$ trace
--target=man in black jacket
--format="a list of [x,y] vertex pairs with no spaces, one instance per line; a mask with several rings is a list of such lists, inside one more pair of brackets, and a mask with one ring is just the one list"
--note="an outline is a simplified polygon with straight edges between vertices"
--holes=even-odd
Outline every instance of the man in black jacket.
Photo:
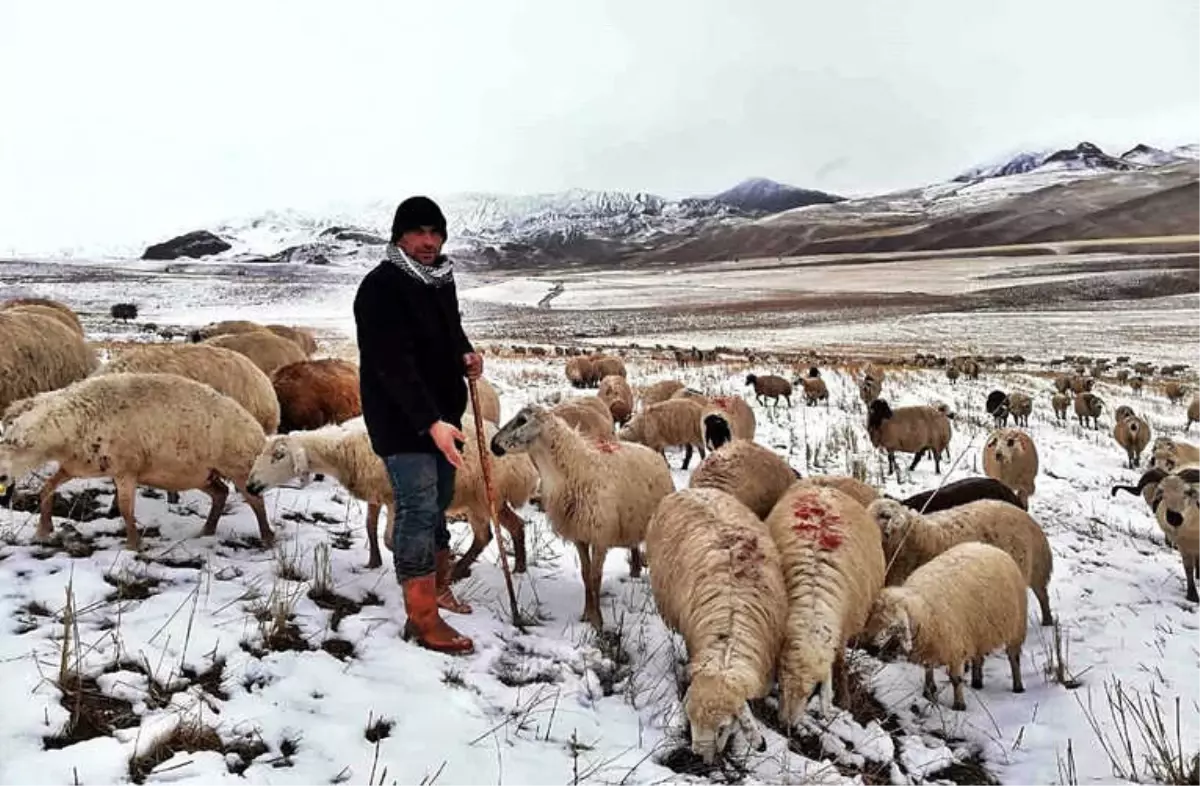
[[463,332],[451,262],[440,253],[447,236],[446,221],[438,205],[421,196],[406,199],[396,210],[386,258],[362,279],[354,304],[360,360],[360,390],[363,416],[374,451],[385,461],[393,487],[394,541],[392,545],[396,575],[403,588],[407,618],[403,635],[431,649],[458,654],[473,652],[473,641],[457,632],[440,617],[439,607],[465,614],[472,609],[458,602],[450,591],[449,535],[444,514],[452,499],[456,467],[461,467],[462,417],[468,402],[464,375],[475,380],[482,374],[483,361]]

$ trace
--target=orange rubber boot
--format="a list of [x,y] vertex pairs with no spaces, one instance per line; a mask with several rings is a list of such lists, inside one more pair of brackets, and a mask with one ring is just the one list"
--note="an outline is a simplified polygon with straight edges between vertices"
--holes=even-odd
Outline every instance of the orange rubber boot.
[[415,637],[419,645],[431,650],[451,654],[471,654],[474,650],[473,641],[457,632],[441,618],[438,610],[436,576],[433,572],[424,576],[405,580],[402,585],[407,617],[403,634],[405,641]]

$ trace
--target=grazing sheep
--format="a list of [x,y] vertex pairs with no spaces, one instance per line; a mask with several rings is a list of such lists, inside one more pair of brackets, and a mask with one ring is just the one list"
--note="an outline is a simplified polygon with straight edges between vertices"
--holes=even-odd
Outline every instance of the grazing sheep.
[[642,409],[648,406],[669,399],[677,392],[685,388],[685,383],[672,379],[657,382],[640,389],[638,398]]
[[1012,556],[1039,602],[1042,626],[1050,626],[1053,621],[1048,595],[1048,585],[1053,569],[1053,557],[1046,535],[1027,512],[1007,502],[994,499],[982,499],[933,513],[921,514],[894,500],[879,499],[866,509],[882,532],[883,548],[888,561],[886,584],[891,585],[903,584],[915,570],[954,545],[969,541],[983,542],[1004,550]]
[[267,330],[264,325],[248,320],[226,320],[208,324],[191,332],[190,339],[193,343],[198,343],[219,335],[223,335]]
[[896,473],[895,452],[915,453],[909,472],[913,471],[927,450],[931,452],[935,463],[935,472],[940,473],[941,454],[948,449],[951,436],[951,426],[948,418],[931,406],[915,406],[903,407],[893,410],[885,399],[876,399],[870,403],[867,427],[872,446],[888,450],[889,474]]
[[614,426],[610,410],[600,402],[602,412],[590,403],[596,401],[595,397],[584,397],[563,402],[553,407],[550,412],[563,420],[567,425],[578,430],[586,436],[599,439],[611,440],[614,436],[613,432]]
[[297,327],[278,324],[269,324],[264,326],[266,330],[291,341],[301,348],[306,357],[310,357],[316,352],[318,347],[315,337],[312,332],[306,329]]
[[993,390],[988,396],[985,403],[985,411],[993,417],[997,428],[1005,426],[1009,415],[1009,408],[1008,395],[999,390]]
[[921,492],[901,500],[901,504],[920,513],[931,513],[951,508],[982,499],[996,499],[1026,509],[1019,497],[1006,485],[1000,481],[989,477],[968,477],[944,485],[938,488]]
[[232,350],[206,344],[173,344],[148,344],[128,350],[96,371],[96,375],[115,373],[165,373],[176,374],[208,385],[218,392],[233,398],[252,415],[267,435],[276,433],[281,424],[281,406],[270,378],[245,356]]
[[625,364],[622,358],[601,353],[596,353],[591,356],[595,374],[596,384],[605,377],[610,376],[614,376],[627,377],[627,372]]
[[1068,415],[1067,411],[1072,399],[1065,393],[1057,392],[1052,395],[1052,406],[1057,420],[1062,421],[1066,421]]
[[792,384],[784,378],[773,375],[758,376],[754,374],[748,374],[745,380],[745,385],[753,386],[758,404],[766,404],[765,399],[771,399],[773,404],[777,405],[780,397],[785,399],[787,406],[791,406],[790,396],[792,392]]
[[633,418],[618,434],[620,440],[642,444],[657,452],[665,458],[665,447],[682,446],[686,449],[681,468],[687,469],[691,460],[694,446],[698,449],[702,460],[706,457],[706,449],[701,431],[703,407],[699,402],[685,398],[674,398],[650,406]]
[[1154,442],[1149,463],[1149,467],[1162,469],[1168,472],[1173,472],[1182,467],[1200,465],[1200,448],[1194,445],[1167,437],[1159,437]]
[[796,476],[800,485],[811,487],[826,487],[835,489],[849,496],[865,508],[879,496],[878,491],[870,485],[851,476],[829,475],[812,475],[802,479],[797,471]]
[[87,376],[98,367],[98,358],[80,334],[67,327],[55,319],[14,309],[0,310],[0,374],[0,414],[11,404],[42,392],[59,389]]
[[1032,397],[1024,393],[1018,392],[1013,392],[1007,396],[1009,413],[1013,416],[1015,424],[1019,426],[1028,426],[1029,417],[1032,411],[1033,403]]
[[827,386],[824,380],[819,377],[805,377],[797,380],[802,386],[805,401],[807,406],[812,406],[823,400],[828,407],[829,400],[829,395]]
[[148,373],[116,373],[85,378],[64,389],[41,395],[36,403],[13,421],[0,442],[0,483],[6,483],[49,461],[58,461],[59,468],[45,483],[41,491],[41,512],[36,537],[43,540],[51,535],[51,512],[54,489],[73,478],[109,477],[115,481],[120,512],[126,523],[127,548],[137,550],[140,539],[134,515],[137,484],[173,491],[201,489],[211,497],[212,505],[202,534],[213,535],[229,492],[222,480],[232,481],[256,516],[264,545],[274,541],[261,498],[247,490],[247,478],[266,437],[262,428],[243,406],[205,384],[174,374]]
[[565,362],[565,373],[568,381],[574,388],[588,388],[595,387],[599,382],[599,377],[593,361],[589,356],[572,356]]
[[235,333],[225,333],[203,340],[206,344],[230,349],[244,354],[269,377],[278,369],[288,364],[300,362],[306,359],[304,352],[298,345],[291,341],[265,330]]
[[878,650],[885,660],[900,654],[910,661],[925,666],[924,696],[934,702],[937,696],[932,667],[947,666],[953,688],[953,710],[966,710],[962,687],[964,663],[971,663],[971,688],[981,690],[984,656],[1001,646],[1006,647],[1014,693],[1024,692],[1020,668],[1021,652],[1026,634],[1027,602],[1021,569],[1006,552],[984,543],[968,542],[954,546],[916,570],[902,586],[886,587],[879,593],[866,624],[863,639]]
[[327,425],[345,422],[362,414],[360,394],[358,365],[352,362],[334,358],[324,358],[315,360],[306,360],[279,367],[271,380],[280,410],[279,433],[286,434],[296,430],[314,430]]
[[794,727],[800,719],[815,688],[819,686],[822,713],[830,711],[835,672],[839,674],[838,704],[844,707],[846,699],[844,654],[847,642],[861,631],[874,600],[884,581],[885,565],[879,530],[856,501],[834,488],[795,485],[780,499],[765,521],[780,552],[788,595],[788,613],[784,645],[779,659],[780,721]]
[[77,316],[72,312],[40,304],[27,303],[6,306],[3,310],[9,313],[25,313],[43,316],[59,322],[82,338],[86,335]]
[[683,700],[691,731],[692,751],[709,764],[722,751],[735,729],[740,728],[752,747],[765,750],[765,741],[749,709],[748,700],[762,698],[770,692],[788,613],[788,601],[778,549],[764,523],[734,497],[712,487],[679,490],[663,498],[646,527],[646,556],[650,569],[650,584],[658,611],[668,628],[681,634],[687,646],[690,684]]
[[1164,395],[1166,396],[1171,404],[1177,404],[1183,399],[1186,394],[1186,389],[1181,382],[1175,380],[1171,380],[1164,383],[1163,388]]
[[[394,495],[386,465],[374,451],[364,424],[359,420],[346,424],[330,425],[310,431],[298,431],[269,438],[255,461],[249,477],[248,488],[257,495],[299,476],[305,484],[314,473],[325,474],[339,482],[353,497],[367,503],[366,528],[369,556],[367,567],[373,569],[382,565],[378,536],[379,513],[385,509],[389,512],[385,543],[392,549]],[[514,511],[527,503],[536,479],[528,458],[514,457],[517,461],[499,460],[493,461],[493,480],[497,506],[497,521],[509,532],[514,544],[515,560],[514,571],[520,573],[526,569],[524,523]],[[454,497],[447,511],[449,515],[466,514],[473,533],[472,551],[477,555],[491,539],[486,499],[480,509],[480,469],[473,417],[463,419],[466,442],[463,447],[464,468],[456,472]],[[462,575],[470,565],[461,560],[455,566],[455,572]]]
[[605,377],[600,381],[597,396],[602,401],[608,405],[611,414],[615,423],[622,424],[627,423],[633,413],[634,402],[632,391],[624,376],[610,375]]
[[1086,426],[1089,418],[1092,422],[1092,428],[1098,428],[1098,419],[1102,411],[1104,403],[1100,397],[1090,392],[1076,393],[1074,401],[1074,409],[1080,424]]
[[689,488],[716,488],[734,496],[761,519],[765,519],[778,501],[796,480],[796,473],[779,454],[769,448],[751,440],[735,440],[713,451],[692,473],[689,480]]
[[527,405],[503,426],[491,440],[491,451],[499,457],[514,451],[529,454],[541,478],[541,500],[552,529],[561,537],[576,544],[585,590],[583,618],[599,630],[602,624],[599,599],[605,556],[611,547],[631,548],[631,576],[640,575],[639,545],[644,538],[646,526],[662,498],[675,491],[670,470],[660,454],[644,445],[588,439],[539,406]]
[[1014,428],[993,430],[983,448],[983,467],[985,475],[1003,483],[1015,492],[1023,509],[1028,509],[1029,499],[1036,491],[1036,478],[1039,468],[1039,458],[1035,443],[1027,433]]
[[1114,416],[1116,421],[1113,431],[1114,438],[1125,451],[1129,468],[1136,468],[1140,463],[1141,454],[1149,442],[1152,433],[1150,425],[1143,419],[1136,415],[1127,406],[1118,408]]
[[1186,414],[1187,420],[1185,426],[1185,432],[1190,430],[1190,427],[1193,422],[1200,422],[1200,394],[1193,397],[1188,407]]
[[1181,555],[1186,584],[1186,599],[1193,602],[1199,601],[1195,582],[1200,572],[1200,500],[1197,487],[1200,482],[1200,470],[1190,469],[1163,478],[1156,489],[1151,503],[1157,522],[1164,532],[1168,543],[1178,549]]

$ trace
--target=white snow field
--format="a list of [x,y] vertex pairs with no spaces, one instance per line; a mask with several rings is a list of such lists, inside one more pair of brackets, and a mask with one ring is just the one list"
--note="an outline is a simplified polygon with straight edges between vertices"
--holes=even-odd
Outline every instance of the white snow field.
[[[755,708],[769,740],[765,752],[734,750],[721,765],[706,771],[687,753],[678,713],[687,655],[657,615],[646,576],[631,581],[624,549],[608,555],[603,586],[604,636],[578,621],[584,600],[575,549],[556,537],[536,507],[527,507],[530,572],[515,577],[521,609],[537,623],[522,634],[511,625],[495,541],[456,590],[475,613],[446,616],[477,643],[472,657],[438,655],[400,640],[404,603],[390,566],[366,570],[365,508],[330,479],[266,492],[267,508],[278,537],[273,551],[257,547],[252,514],[234,493],[215,537],[197,537],[209,501],[201,492],[185,492],[176,506],[151,489],[139,496],[136,512],[145,535],[142,554],[125,551],[122,520],[106,517],[112,488],[104,481],[74,481],[60,489],[67,504],[55,509],[62,545],[32,544],[36,515],[23,503],[0,513],[0,681],[12,701],[0,716],[0,783],[248,783],[646,784],[667,782],[822,783],[1050,783],[1149,782],[1165,776],[1129,713],[1160,706],[1168,746],[1181,741],[1190,768],[1200,730],[1197,604],[1186,602],[1180,556],[1168,548],[1141,497],[1109,495],[1111,484],[1136,481],[1111,433],[1113,408],[1129,402],[1159,434],[1181,435],[1185,411],[1150,392],[1141,397],[1103,383],[1098,391],[1107,404],[1099,431],[1054,422],[1046,377],[1000,372],[951,386],[941,371],[889,369],[883,394],[893,405],[945,401],[956,412],[952,467],[938,476],[928,458],[910,475],[902,456],[900,478],[885,478],[886,458],[869,447],[863,409],[849,374],[826,368],[832,406],[755,407],[760,442],[782,453],[802,474],[863,472],[887,494],[904,495],[981,471],[980,450],[991,427],[982,402],[993,387],[1036,394],[1030,427],[1042,460],[1030,511],[1049,536],[1056,561],[1049,591],[1062,642],[1031,613],[1022,664],[1026,692],[1011,694],[1006,658],[999,651],[987,659],[984,689],[965,688],[967,711],[952,712],[946,671],[938,670],[939,703],[921,698],[921,668],[852,654],[857,683],[854,710],[821,722],[814,711],[790,740],[779,732],[770,698]],[[491,358],[486,371],[502,394],[504,419],[528,401],[571,394],[558,361]],[[630,357],[630,380],[639,385],[674,375],[708,392],[744,393],[745,365],[732,362],[682,369]],[[667,451],[678,487],[688,483],[680,452]],[[465,523],[453,523],[456,546],[461,552],[470,536]]]

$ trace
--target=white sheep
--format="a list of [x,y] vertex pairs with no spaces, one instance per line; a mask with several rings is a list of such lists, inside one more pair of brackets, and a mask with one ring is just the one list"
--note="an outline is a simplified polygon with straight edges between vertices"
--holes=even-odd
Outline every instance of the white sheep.
[[662,499],[646,529],[646,553],[652,591],[660,615],[669,628],[682,634],[688,650],[690,684],[683,702],[691,727],[692,750],[709,764],[721,752],[735,729],[740,727],[751,746],[763,749],[765,742],[749,709],[748,700],[764,697],[771,689],[789,607],[778,550],[763,522],[733,496],[712,487],[677,491]]
[[137,550],[140,540],[134,515],[137,484],[175,491],[202,489],[213,501],[202,534],[213,535],[229,492],[222,480],[232,481],[256,516],[264,545],[274,541],[261,498],[246,489],[250,471],[266,437],[260,425],[241,405],[204,384],[174,374],[120,373],[85,378],[63,389],[39,395],[31,406],[14,420],[0,441],[0,485],[22,476],[48,461],[58,461],[59,467],[41,489],[41,512],[36,537],[44,540],[51,535],[51,508],[54,489],[71,478],[109,477],[115,481],[120,512],[126,524],[127,548]]
[[4,346],[0,354],[0,414],[11,404],[42,392],[60,389],[92,373],[98,365],[98,358],[81,335],[54,318],[14,308],[0,310],[0,345]]
[[940,511],[922,514],[895,500],[879,499],[867,507],[867,513],[881,530],[884,552],[888,561],[886,583],[893,586],[902,583],[921,566],[955,545],[970,541],[987,543],[1002,549],[1012,556],[1039,602],[1042,626],[1050,626],[1053,621],[1048,595],[1048,585],[1053,569],[1053,555],[1044,532],[1027,512],[1007,502],[994,499],[980,499]]
[[972,689],[982,689],[983,660],[991,651],[1004,646],[1009,660],[1014,694],[1024,692],[1020,668],[1021,651],[1026,635],[1027,602],[1022,572],[1007,552],[984,543],[965,542],[952,547],[915,571],[901,586],[884,587],[875,601],[861,640],[876,648],[885,659],[900,653],[912,662],[925,666],[925,697],[936,701],[933,667],[947,666],[953,688],[953,710],[966,710],[962,686],[964,663],[971,663]]
[[675,491],[670,469],[660,454],[640,444],[587,438],[548,411],[536,405],[527,405],[502,426],[490,443],[494,456],[527,452],[541,477],[541,500],[551,526],[559,536],[576,544],[585,591],[583,618],[599,630],[602,624],[599,600],[605,557],[611,547],[631,548],[631,575],[640,574],[639,545],[644,538],[645,528],[662,498]]
[[846,699],[844,654],[847,642],[860,632],[884,579],[885,566],[880,533],[861,505],[835,488],[795,485],[779,500],[765,521],[781,554],[789,601],[785,640],[778,671],[781,723],[797,724],[815,687],[819,686],[822,713],[830,712],[835,670],[838,674],[838,701],[843,707]]
[[719,489],[732,495],[762,519],[767,517],[777,502],[796,480],[796,473],[779,454],[769,448],[749,440],[735,440],[710,453],[690,475],[689,488],[708,488]]
[[685,387],[684,383],[673,379],[666,379],[638,389],[638,400],[641,408],[669,399],[677,392]]
[[872,486],[851,476],[844,476],[824,474],[820,475],[811,475],[798,481],[801,485],[833,488],[849,496],[865,508],[879,496],[878,490]]
[[982,449],[983,469],[986,476],[1002,482],[1016,493],[1023,507],[1028,509],[1029,500],[1036,490],[1036,479],[1039,469],[1039,458],[1035,443],[1027,433],[1015,428],[1004,428],[993,430]]

